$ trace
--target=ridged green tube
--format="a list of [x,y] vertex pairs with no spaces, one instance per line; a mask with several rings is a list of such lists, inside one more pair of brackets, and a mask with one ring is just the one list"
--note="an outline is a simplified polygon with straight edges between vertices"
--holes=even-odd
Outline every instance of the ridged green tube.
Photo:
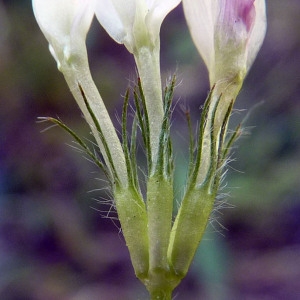
[[184,198],[174,224],[172,229],[168,253],[169,262],[176,274],[180,277],[184,277],[186,274],[205,231],[214,203],[215,195],[209,193],[207,188],[193,188],[192,190],[188,191]]
[[132,263],[137,277],[142,280],[148,274],[149,264],[148,238],[147,215],[145,205],[140,195],[132,188],[123,189],[118,187],[114,192],[115,202],[124,237],[129,250]]

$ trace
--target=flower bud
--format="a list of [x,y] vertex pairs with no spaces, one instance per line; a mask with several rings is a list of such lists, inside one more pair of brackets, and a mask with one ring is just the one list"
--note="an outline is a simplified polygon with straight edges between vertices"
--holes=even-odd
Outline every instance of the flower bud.
[[159,43],[159,31],[163,20],[169,12],[179,4],[181,0],[156,0],[152,1],[146,0],[98,0],[96,5],[95,12],[96,16],[100,23],[108,33],[116,42],[124,44],[128,50],[132,53],[136,52],[141,46],[154,47]]
[[208,69],[211,87],[220,80],[237,80],[242,82],[253,62],[262,44],[266,30],[266,15],[265,0],[183,0],[183,4],[186,18],[194,42]]
[[73,56],[78,56],[82,53],[85,58],[86,54],[85,40],[94,14],[93,6],[95,1],[91,0],[66,0],[62,1],[58,0],[32,0],[33,9],[35,17],[41,29],[48,41],[51,54],[52,54],[57,62],[59,70],[61,69],[65,63],[69,63]]

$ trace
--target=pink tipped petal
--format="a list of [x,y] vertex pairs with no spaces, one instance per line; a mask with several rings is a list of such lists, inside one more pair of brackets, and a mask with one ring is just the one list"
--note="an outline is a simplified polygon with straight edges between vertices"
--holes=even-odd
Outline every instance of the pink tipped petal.
[[255,0],[254,4],[256,13],[254,26],[253,27],[248,42],[248,50],[247,65],[247,69],[248,71],[251,67],[257,55],[257,54],[261,47],[266,33],[267,28],[266,11],[266,7],[265,0]]
[[[230,73],[241,72],[246,74],[253,62],[261,45],[265,35],[266,27],[266,21],[265,0],[183,0],[183,4],[185,15],[193,40],[209,71],[210,77],[214,82],[219,78],[215,78],[216,72],[223,75],[230,70]],[[233,56],[237,56],[235,60]]]
[[255,19],[255,12],[254,1],[256,0],[249,0],[244,2],[246,3],[243,5],[239,4],[238,14],[245,25],[248,32],[252,29]]
[[251,29],[255,18],[255,9],[253,4],[255,0],[223,0],[223,2],[220,6],[220,10],[219,21],[221,24],[234,29],[236,24],[240,24],[244,25],[248,33]]
[[220,48],[227,48],[228,45],[232,44],[239,48],[242,44],[246,45],[246,44],[255,21],[255,9],[253,4],[254,0],[219,0],[220,11],[217,16],[215,28],[215,38],[217,39],[217,43]]

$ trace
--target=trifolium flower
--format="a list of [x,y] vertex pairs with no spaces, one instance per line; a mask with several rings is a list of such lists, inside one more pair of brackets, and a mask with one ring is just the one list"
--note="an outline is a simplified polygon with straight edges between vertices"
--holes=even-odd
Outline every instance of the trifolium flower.
[[86,48],[85,44],[86,36],[91,24],[92,19],[94,15],[94,0],[33,0],[32,3],[35,17],[41,29],[48,41],[51,54],[52,54],[57,62],[59,70],[61,69],[63,64],[68,63],[73,55],[76,56],[80,56],[81,52],[85,57]]
[[[229,110],[236,98],[241,88],[246,75],[250,68],[262,44],[266,30],[266,11],[265,0],[183,0],[185,16],[194,42],[208,69],[210,84],[214,88],[211,95],[211,101],[210,108],[207,115],[207,121],[204,133],[204,139],[202,147],[203,153],[206,153],[201,161],[197,182],[201,183],[206,177],[214,158],[210,158],[211,145],[215,144],[216,150],[223,141],[219,139],[221,132],[225,133],[227,127],[226,120]],[[213,127],[213,139],[211,139],[211,133]]]
[[266,11],[265,0],[183,0],[183,4],[186,18],[193,40],[208,69],[211,86],[220,80],[238,77],[243,80],[251,66],[262,44],[266,30]]
[[159,42],[159,33],[162,22],[168,13],[178,5],[181,0],[102,0],[98,0],[96,5],[95,12],[96,16],[103,27],[116,42],[124,44],[131,53],[133,53],[139,48],[143,46],[155,47]]

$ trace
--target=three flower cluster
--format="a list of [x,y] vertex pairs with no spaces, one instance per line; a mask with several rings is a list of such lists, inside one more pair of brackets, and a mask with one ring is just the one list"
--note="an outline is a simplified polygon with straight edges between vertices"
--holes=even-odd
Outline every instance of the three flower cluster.
[[[245,77],[253,62],[262,44],[266,30],[266,9],[264,0],[182,0],[186,19],[194,42],[208,69],[211,88],[199,122],[198,137],[190,140],[190,161],[185,192],[178,212],[173,223],[173,164],[172,145],[170,137],[170,114],[174,82],[162,92],[160,65],[160,40],[159,35],[161,24],[169,12],[179,5],[181,0],[32,0],[33,8],[36,19],[49,44],[50,51],[85,117],[97,142],[103,159],[98,159],[75,133],[58,120],[51,118],[47,118],[67,130],[105,172],[111,181],[115,204],[136,275],[144,283],[153,299],[171,299],[172,291],[186,274],[195,252],[202,237],[212,210],[230,147],[238,134],[238,130],[231,136],[227,136],[227,125],[234,102],[239,92]],[[127,112],[129,93],[125,97],[122,120],[122,142],[118,136],[89,70],[87,50],[85,40],[94,16],[111,37],[117,42],[123,44],[134,57],[139,76],[139,82],[134,92],[136,113],[132,128],[131,142],[128,146],[127,125]],[[138,128],[142,134],[148,165],[147,190],[145,195],[141,192],[137,170],[135,137]]]

